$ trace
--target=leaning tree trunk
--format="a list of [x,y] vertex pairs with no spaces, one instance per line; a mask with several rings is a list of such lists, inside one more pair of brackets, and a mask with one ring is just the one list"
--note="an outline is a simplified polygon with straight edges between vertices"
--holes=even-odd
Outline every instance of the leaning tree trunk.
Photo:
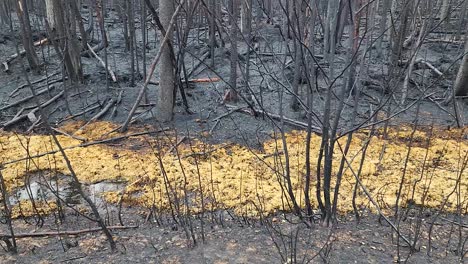
[[36,53],[34,49],[34,46],[32,38],[32,33],[30,23],[28,6],[26,0],[16,0],[16,6],[17,12],[21,27],[22,33],[22,41],[26,55],[28,61],[31,68],[36,72],[39,68],[39,61]]
[[467,96],[468,94],[468,35],[466,38],[465,44],[464,55],[454,84],[455,96]]
[[[157,109],[157,120],[163,122],[171,121],[173,117],[175,78],[173,62],[171,56],[170,43],[172,39],[172,30],[165,33],[170,37],[163,47],[160,62],[160,85]],[[168,29],[170,24],[171,19],[175,11],[174,8],[174,1],[168,0],[159,0],[159,7],[161,23],[164,29]]]

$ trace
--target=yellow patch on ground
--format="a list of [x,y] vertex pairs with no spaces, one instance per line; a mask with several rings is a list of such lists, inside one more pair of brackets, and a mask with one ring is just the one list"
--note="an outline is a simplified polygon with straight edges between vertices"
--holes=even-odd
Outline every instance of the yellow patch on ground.
[[27,200],[29,201],[21,201],[16,205],[12,208],[11,215],[12,218],[24,217],[39,216],[45,216],[57,210],[57,204],[54,202],[52,202],[34,201],[34,205],[31,201]]
[[[111,192],[104,195],[109,201],[118,202],[123,194],[123,201],[132,204],[169,209],[169,201],[189,204],[191,212],[199,211],[202,207],[201,198],[203,194],[206,210],[233,209],[236,213],[255,216],[260,208],[265,214],[289,209],[285,193],[280,183],[284,183],[285,159],[281,139],[266,141],[261,151],[234,144],[210,145],[194,139],[184,141],[175,151],[170,152],[172,145],[179,141],[172,132],[148,136],[133,137],[106,145],[94,145],[86,147],[75,147],[83,142],[67,136],[57,135],[62,147],[69,148],[66,153],[79,179],[85,183],[121,180],[128,182],[124,192]],[[455,211],[457,204],[457,193],[461,194],[462,208],[467,208],[468,188],[467,172],[460,176],[461,163],[468,151],[468,142],[461,140],[463,130],[435,131],[428,147],[427,145],[428,132],[418,131],[414,135],[408,161],[405,162],[411,135],[411,128],[390,129],[387,141],[377,134],[372,137],[361,172],[361,180],[381,207],[388,208],[395,204],[397,193],[404,174],[401,203],[404,207],[408,202],[421,204],[425,195],[425,206],[440,207],[448,196],[446,209]],[[58,149],[49,135],[22,135],[0,131],[0,165],[14,160],[47,152]],[[61,153],[56,153],[5,165],[2,172],[10,191],[24,184],[24,176],[35,171],[50,170],[70,175]],[[296,197],[303,197],[305,174],[305,152],[306,132],[295,131],[288,134],[286,138],[289,153],[290,175]],[[351,199],[356,181],[351,171],[358,172],[363,146],[367,140],[367,130],[354,135],[347,158],[352,166],[352,170],[345,166],[340,194],[339,207],[342,212],[352,211]],[[88,125],[76,133],[83,123],[71,123],[59,129],[91,141],[123,135],[113,131],[117,125],[105,122],[97,122]],[[311,194],[313,205],[317,206],[315,194],[317,159],[322,138],[314,134],[311,139],[311,167],[312,171]],[[341,158],[338,145],[335,149],[332,185],[333,187]],[[359,188],[357,205],[372,207],[364,193]],[[347,138],[341,138],[340,144],[343,149]],[[460,177],[460,188],[453,188]],[[187,207],[181,206],[183,212]]]

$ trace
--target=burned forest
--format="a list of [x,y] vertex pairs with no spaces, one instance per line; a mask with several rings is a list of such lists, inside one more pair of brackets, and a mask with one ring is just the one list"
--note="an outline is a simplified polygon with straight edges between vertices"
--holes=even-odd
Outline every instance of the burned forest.
[[468,256],[468,0],[0,0],[0,263],[456,263],[465,263]]

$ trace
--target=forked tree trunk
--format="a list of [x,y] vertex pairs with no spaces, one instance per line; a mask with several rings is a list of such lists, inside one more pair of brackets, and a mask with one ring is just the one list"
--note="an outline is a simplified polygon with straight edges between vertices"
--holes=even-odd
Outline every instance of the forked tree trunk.
[[[173,120],[174,97],[175,77],[173,61],[172,62],[170,47],[168,43],[172,41],[172,30],[165,33],[170,35],[168,41],[163,47],[160,62],[160,85],[157,108],[157,120],[161,122],[167,122]],[[164,29],[168,29],[170,24],[171,19],[175,11],[174,8],[174,1],[168,0],[159,0],[159,7],[161,23]]]

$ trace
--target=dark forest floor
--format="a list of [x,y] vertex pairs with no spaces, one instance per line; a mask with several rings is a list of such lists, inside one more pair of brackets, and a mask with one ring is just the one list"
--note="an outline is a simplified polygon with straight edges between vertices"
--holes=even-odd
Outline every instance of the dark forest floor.
[[[116,252],[112,252],[104,236],[98,232],[72,236],[52,236],[40,238],[26,238],[18,240],[19,251],[16,256],[2,252],[2,263],[187,263],[291,263],[290,259],[295,258],[300,263],[390,263],[398,261],[398,250],[400,254],[400,261],[406,263],[459,263],[460,259],[456,255],[456,250],[459,239],[457,226],[450,225],[445,216],[434,225],[432,247],[432,252],[428,256],[427,232],[431,224],[424,219],[422,223],[422,242],[415,243],[418,251],[410,254],[409,248],[401,240],[399,248],[389,226],[385,223],[379,224],[378,216],[366,215],[358,225],[353,217],[344,217],[334,229],[323,227],[319,224],[313,224],[311,228],[289,222],[298,220],[289,215],[285,218],[281,216],[268,218],[265,222],[232,218],[225,213],[222,221],[219,213],[215,213],[216,222],[208,220],[212,215],[205,215],[204,231],[205,243],[202,242],[200,220],[193,221],[197,244],[193,245],[193,240],[187,240],[183,229],[168,219],[159,225],[153,221],[145,222],[145,215],[124,207],[123,216],[125,226],[140,225],[137,229],[118,230],[113,232],[118,246]],[[96,226],[80,218],[70,216],[60,225],[61,231],[85,229]],[[29,232],[34,227],[23,220],[15,220],[16,233]],[[41,232],[57,229],[50,216],[43,227],[36,231]],[[400,224],[402,229],[415,225],[414,218],[409,217]],[[296,248],[296,254],[292,253],[290,236],[295,237],[297,231],[297,241],[293,240]],[[277,230],[283,231],[284,237],[278,235]],[[462,234],[466,235],[466,226]]]
[[[211,221],[205,223],[205,243],[201,242],[201,225],[199,220],[195,220],[197,246],[188,241],[183,229],[168,219],[161,225],[145,221],[146,214],[134,208],[124,208],[125,224],[141,226],[136,229],[114,231],[119,249],[113,254],[101,233],[93,233],[76,236],[19,239],[19,251],[18,255],[11,255],[0,249],[0,263],[240,263],[290,263],[290,240],[281,241],[277,234],[259,221],[232,218],[225,212],[216,215],[223,215],[223,223]],[[371,214],[364,217],[358,225],[352,216],[343,217],[330,237],[330,229],[315,223],[311,228],[285,221],[282,216],[272,216],[265,220],[288,235],[293,234],[298,230],[297,257],[311,262],[350,263],[388,263],[397,261],[397,251],[401,253],[401,261],[412,263],[456,263],[460,261],[455,252],[459,234],[466,243],[467,231],[466,225],[462,228],[443,219],[454,219],[450,214],[438,219],[433,232],[432,256],[427,255],[427,238],[417,245],[418,251],[410,255],[408,247],[397,247],[396,241],[392,239],[392,229],[384,223],[379,225],[378,217]],[[88,120],[102,108],[110,98],[118,98],[120,93],[122,100],[116,107],[114,116],[106,115],[104,120],[122,123],[135,100],[141,81],[134,87],[129,86],[129,71],[128,56],[121,35],[120,23],[110,23],[117,18],[111,14],[108,28],[110,36],[110,65],[115,71],[120,83],[111,85],[111,89],[106,89],[105,71],[94,58],[82,58],[86,80],[85,84],[68,88],[67,101],[63,98],[47,107],[53,125],[60,126],[65,118],[96,105],[102,106],[76,119]],[[221,82],[193,85],[186,91],[192,115],[186,112],[178,97],[173,126],[182,134],[193,136],[210,131],[212,142],[234,142],[254,147],[261,146],[261,142],[268,138],[273,128],[272,122],[267,119],[237,113],[233,113],[217,122],[215,118],[229,111],[222,103],[222,97],[227,85]],[[424,54],[424,58],[446,74],[441,78],[435,77],[426,69],[415,69],[415,80],[429,87],[424,93],[429,96],[420,103],[421,124],[454,127],[453,107],[441,105],[442,100],[455,77],[456,70],[451,63],[459,52],[461,46],[435,42],[424,45],[420,54]],[[266,110],[276,114],[278,110],[278,84],[272,83],[268,87],[263,81],[265,76],[274,75],[286,80],[285,73],[272,58],[266,57],[261,61],[253,59],[251,80],[256,96],[260,96]],[[13,90],[26,83],[19,59],[10,64],[10,73],[0,71],[0,109],[31,94],[26,86],[12,95]],[[260,51],[282,53],[286,52],[278,30],[272,25],[264,25],[259,43]],[[202,66],[194,72],[192,78],[220,77],[227,80],[229,73],[229,56],[224,49],[219,49],[216,59],[216,74]],[[3,26],[0,30],[0,61],[15,52],[15,42],[19,41],[19,30],[12,34]],[[360,103],[360,119],[365,120],[382,95],[378,88],[365,87],[363,99]],[[43,69],[49,74],[60,73],[49,80],[60,80],[61,65],[50,45],[38,49],[40,56],[44,55],[47,59]],[[14,222],[17,233],[35,231],[42,232],[56,229],[53,217],[49,216],[42,228],[35,228],[33,219],[19,219]],[[75,230],[96,227],[81,217],[70,215],[59,227],[63,230]],[[12,119],[21,109],[34,106],[31,100],[0,112],[0,125]],[[392,125],[414,122],[416,109],[412,107],[393,118]],[[386,70],[381,61],[372,61],[371,71],[364,75],[374,80],[383,78]],[[139,117],[135,123],[159,126],[154,120],[154,112],[149,108],[141,108]],[[200,58],[207,50],[205,43],[193,39],[188,51]],[[315,112],[323,113],[325,91],[316,91],[314,98]],[[46,101],[58,93],[63,87],[62,82],[54,83],[55,88],[41,95],[41,101]],[[8,128],[23,132],[29,129],[33,123],[27,120]],[[285,108],[287,117],[304,121],[304,114]],[[157,52],[157,43],[149,43],[147,53],[149,62]],[[150,86],[148,97],[150,104],[156,102],[157,86]],[[414,84],[409,97],[408,106],[421,95]],[[350,118],[351,108],[347,107],[341,119],[342,129]],[[187,53],[186,66],[190,68],[197,64],[197,60]],[[414,218],[408,217],[401,228],[415,227]],[[338,52],[338,61],[345,59],[346,51],[342,47]],[[427,234],[430,223],[423,219],[423,237]],[[33,82],[45,76],[27,73]],[[397,112],[405,108],[393,103],[391,112]],[[34,85],[35,89],[40,90],[47,86],[45,81]],[[35,31],[35,40],[40,40],[43,32]],[[7,228],[2,223],[0,231],[5,234]],[[118,224],[113,214],[111,224]],[[33,128],[31,132],[43,132],[38,128]],[[465,104],[463,112],[468,116],[467,108]],[[464,215],[462,222],[467,223],[468,219]],[[275,246],[276,241],[281,249]]]

